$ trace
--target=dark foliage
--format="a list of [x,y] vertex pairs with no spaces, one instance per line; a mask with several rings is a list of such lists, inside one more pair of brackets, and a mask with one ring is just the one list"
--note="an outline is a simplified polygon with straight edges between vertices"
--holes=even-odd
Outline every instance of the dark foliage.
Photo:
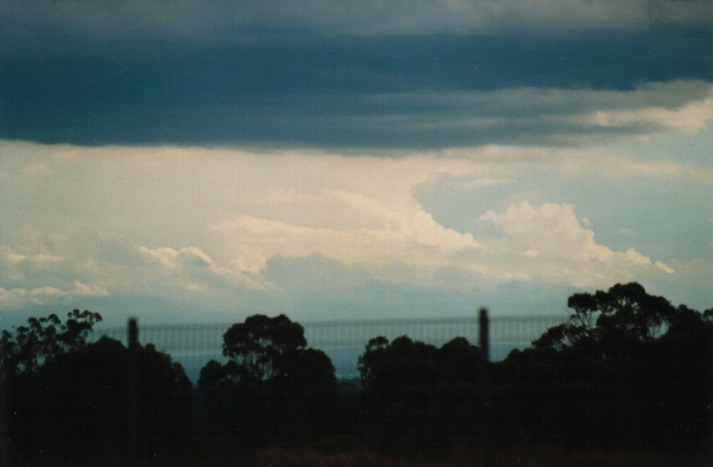
[[[30,326],[17,328],[14,335],[8,332],[3,333],[3,365],[6,370],[7,407],[9,432],[14,458],[28,462],[63,458],[90,462],[94,458],[104,458],[108,452],[115,452],[117,456],[126,455],[128,443],[135,443],[136,454],[150,452],[154,455],[175,445],[188,434],[192,412],[191,385],[180,365],[173,363],[168,355],[159,352],[151,345],[130,350],[117,341],[105,337],[94,343],[86,341],[93,324],[101,319],[98,314],[73,310],[64,324],[55,316],[28,320]],[[129,438],[130,430],[135,430],[136,439]]]
[[701,449],[710,445],[713,434],[713,310],[700,313],[684,306],[674,307],[664,297],[650,296],[640,284],[616,284],[607,291],[575,294],[567,302],[574,311],[568,323],[549,329],[526,350],[513,350],[505,361],[484,366],[480,350],[460,337],[439,348],[401,337],[391,342],[381,336],[370,340],[359,362],[363,387],[362,410],[366,415],[364,425],[371,441],[383,446],[416,446],[425,449],[458,440],[477,443],[553,443],[571,446],[647,446],[659,449]]
[[229,360],[224,364],[212,360],[201,369],[198,387],[203,398],[207,423],[217,436],[229,443],[237,443],[243,448],[250,450],[258,444],[277,441],[292,442],[311,440],[329,429],[336,400],[336,380],[332,363],[328,356],[319,350],[307,348],[302,326],[283,315],[272,318],[262,315],[254,315],[234,325],[224,334],[223,353]]
[[[195,394],[182,368],[151,345],[128,348],[113,339],[88,340],[93,326],[102,319],[98,314],[74,309],[63,322],[54,314],[0,334],[0,364],[5,376],[2,388],[13,458],[31,465],[59,459],[70,463],[99,464],[108,457],[131,463],[196,449],[210,458],[253,460],[252,453],[265,446],[302,444],[337,451],[344,445],[361,444],[390,454],[442,456],[451,445],[468,445],[479,451],[494,445],[553,445],[591,448],[604,445],[663,450],[670,456],[675,450],[701,451],[713,440],[713,308],[700,313],[683,305],[674,308],[665,298],[649,295],[641,285],[631,282],[602,292],[573,294],[567,302],[573,312],[568,322],[547,330],[530,348],[512,351],[503,362],[487,363],[481,349],[459,336],[439,348],[404,336],[391,340],[379,336],[369,340],[358,363],[361,379],[337,385],[331,360],[321,351],[307,347],[303,326],[284,316],[255,315],[230,327],[223,336],[224,362],[210,361],[202,369]],[[127,457],[127,446],[133,446],[140,457]]]
[[574,294],[567,300],[568,307],[574,310],[569,322],[550,329],[532,344],[537,347],[550,347],[560,349],[567,347],[585,347],[601,352],[603,357],[617,357],[625,345],[652,341],[659,337],[676,317],[676,310],[670,302],[663,297],[649,295],[639,283],[628,284],[616,284],[607,291],[597,291],[593,294],[585,293]]
[[534,348],[513,351],[505,361],[494,365],[493,374],[499,386],[496,391],[498,408],[507,424],[500,427],[500,431],[512,437],[538,442],[560,442],[581,444],[616,443],[668,445],[692,444],[700,446],[710,442],[713,425],[713,324],[701,314],[682,305],[676,308],[662,297],[648,295],[640,284],[631,283],[590,294],[574,294],[567,303],[575,311],[568,323],[549,329],[534,343]]
[[87,343],[87,338],[94,325],[103,319],[98,313],[75,310],[68,313],[67,320],[63,322],[54,314],[40,318],[29,318],[27,326],[15,327],[14,334],[7,330],[2,331],[0,339],[0,357],[3,369],[10,374],[28,374],[38,371],[43,365],[51,363],[62,356],[82,349]]
[[465,338],[456,338],[439,348],[401,336],[390,342],[385,337],[378,337],[370,340],[359,360],[359,368],[364,389],[362,399],[365,428],[371,439],[383,448],[391,450],[406,446],[411,450],[424,450],[423,454],[434,454],[448,442],[471,433],[480,414],[482,406],[481,390],[484,368],[483,355],[479,348],[470,344]]

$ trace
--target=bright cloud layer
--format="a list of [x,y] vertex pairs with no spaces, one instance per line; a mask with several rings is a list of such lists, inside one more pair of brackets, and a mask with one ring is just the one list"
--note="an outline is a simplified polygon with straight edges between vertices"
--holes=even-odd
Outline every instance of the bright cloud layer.
[[[676,268],[631,246],[619,250],[597,241],[596,229],[573,204],[531,200],[525,191],[502,203],[499,209],[478,208],[479,192],[515,187],[530,173],[537,173],[544,157],[566,177],[589,177],[597,171],[574,175],[566,170],[569,158],[595,159],[601,150],[542,150],[514,147],[491,147],[398,157],[344,156],[314,152],[257,153],[242,150],[174,148],[87,148],[4,143],[3,171],[8,173],[0,182],[3,198],[20,201],[19,207],[5,206],[6,220],[1,231],[0,308],[11,309],[80,299],[145,294],[194,300],[207,294],[237,298],[250,293],[287,293],[290,287],[276,269],[284,259],[311,262],[320,257],[347,270],[360,271],[358,285],[370,281],[458,293],[470,290],[474,284],[522,283],[579,287],[606,287],[617,281],[676,275]],[[473,180],[466,184],[474,211],[473,230],[458,229],[438,220],[450,208],[444,204],[442,213],[429,211],[414,197],[418,187],[446,177]],[[40,164],[46,168],[40,171],[26,169]],[[321,284],[311,284],[317,294]],[[32,203],[25,210],[22,200]]]

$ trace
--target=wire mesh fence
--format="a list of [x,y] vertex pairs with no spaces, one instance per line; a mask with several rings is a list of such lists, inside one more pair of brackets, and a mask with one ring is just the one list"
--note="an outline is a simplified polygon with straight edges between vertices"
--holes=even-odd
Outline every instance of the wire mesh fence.
[[[405,335],[414,340],[439,346],[456,337],[464,337],[473,343],[478,343],[478,317],[474,314],[463,317],[324,321],[312,321],[300,322],[304,328],[308,346],[322,350],[331,358],[338,378],[353,378],[358,376],[357,362],[370,338],[381,336],[391,339]],[[154,344],[158,350],[170,354],[174,360],[182,364],[191,380],[196,381],[201,367],[211,359],[222,360],[222,336],[233,323],[199,323],[191,324],[143,325],[139,324],[139,342],[143,344]],[[490,358],[495,361],[505,358],[512,349],[526,347],[547,329],[565,321],[567,315],[490,316]],[[93,335],[94,340],[106,336],[127,344],[127,328],[103,328],[98,325]]]

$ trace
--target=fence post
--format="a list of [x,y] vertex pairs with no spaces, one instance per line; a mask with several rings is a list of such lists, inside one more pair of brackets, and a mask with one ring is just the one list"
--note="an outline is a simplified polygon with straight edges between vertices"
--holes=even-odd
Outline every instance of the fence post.
[[482,384],[482,394],[483,414],[482,425],[483,459],[485,467],[491,467],[494,463],[493,441],[492,406],[492,385],[490,376],[489,325],[489,318],[487,308],[481,308],[479,311],[479,344],[482,354],[482,369],[483,373]]
[[129,353],[128,370],[128,425],[129,459],[133,462],[138,461],[139,447],[139,407],[138,403],[139,397],[139,355],[138,326],[136,318],[130,318],[128,322],[128,349]]
[[479,346],[481,349],[483,356],[484,363],[487,365],[489,362],[489,319],[488,312],[486,308],[481,308],[479,312]]

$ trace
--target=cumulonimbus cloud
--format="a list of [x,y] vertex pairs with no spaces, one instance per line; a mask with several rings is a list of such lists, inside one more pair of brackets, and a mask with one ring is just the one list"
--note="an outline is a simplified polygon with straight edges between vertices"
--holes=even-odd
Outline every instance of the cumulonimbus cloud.
[[[276,272],[280,259],[308,261],[316,257],[359,271],[358,279],[417,287],[470,290],[473,283],[511,282],[603,287],[644,274],[675,275],[674,266],[641,253],[633,246],[616,250],[596,240],[595,227],[579,221],[575,205],[530,200],[525,193],[495,209],[481,209],[471,231],[448,225],[449,203],[428,209],[416,199],[416,188],[442,177],[470,179],[468,199],[477,204],[480,191],[516,186],[521,175],[543,164],[550,170],[566,172],[566,160],[586,160],[587,175],[595,174],[602,149],[588,150],[493,146],[389,157],[368,155],[354,156],[301,151],[273,153],[223,149],[161,148],[85,148],[3,143],[18,159],[2,165],[7,174],[0,185],[3,194],[45,200],[32,208],[33,229],[26,228],[27,213],[8,208],[5,220],[18,229],[17,240],[3,238],[0,249],[2,296],[6,306],[79,297],[96,297],[108,294],[228,294],[236,290],[280,290]],[[40,173],[22,170],[27,164],[44,163],[48,168]]]
[[547,282],[557,282],[568,281],[579,287],[595,287],[618,280],[633,279],[637,272],[654,267],[669,274],[675,271],[659,261],[654,261],[632,248],[622,251],[615,251],[595,241],[594,231],[583,226],[577,217],[573,206],[569,204],[545,203],[535,206],[526,200],[510,206],[502,212],[489,211],[480,216],[479,222],[492,224],[498,231],[499,235],[482,240],[487,252],[499,258],[491,263],[498,266],[491,272],[525,280],[537,280]]

